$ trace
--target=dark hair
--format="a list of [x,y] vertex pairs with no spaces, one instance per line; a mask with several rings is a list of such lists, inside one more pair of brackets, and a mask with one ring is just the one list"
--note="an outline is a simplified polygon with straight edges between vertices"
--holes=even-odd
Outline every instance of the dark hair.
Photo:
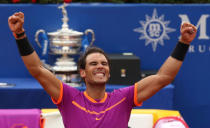
[[81,69],[85,69],[86,63],[86,59],[89,54],[96,53],[100,53],[104,55],[108,62],[109,68],[110,66],[110,62],[109,58],[106,54],[101,48],[93,46],[89,47],[85,50],[85,51],[80,57],[78,61],[78,66],[77,64],[78,70],[79,71]]

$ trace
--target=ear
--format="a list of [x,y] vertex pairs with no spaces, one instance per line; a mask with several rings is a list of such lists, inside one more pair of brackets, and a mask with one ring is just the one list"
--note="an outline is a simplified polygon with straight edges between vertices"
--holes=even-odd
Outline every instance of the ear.
[[86,75],[85,70],[84,69],[80,69],[80,75],[83,79]]

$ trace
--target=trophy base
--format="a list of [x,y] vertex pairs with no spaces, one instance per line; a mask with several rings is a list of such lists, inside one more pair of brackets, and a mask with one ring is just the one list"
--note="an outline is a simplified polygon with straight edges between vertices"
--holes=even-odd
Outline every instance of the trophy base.
[[77,67],[75,66],[76,67],[71,66],[73,67],[69,67],[65,66],[67,67],[62,66],[64,67],[60,66],[53,66],[52,69],[54,72],[62,72],[60,73],[64,72],[62,73],[69,72],[77,72]]
[[72,87],[79,87],[83,85],[80,83],[64,83]]
[[77,87],[82,86],[81,82],[81,78],[80,78],[79,74],[55,74],[58,79],[59,79],[66,84],[73,87]]
[[78,87],[82,85],[81,82],[81,78],[78,73],[77,68],[78,67],[69,67],[65,66],[67,67],[58,66],[57,70],[54,69],[56,69],[55,66],[52,66],[43,62],[44,67],[50,71],[55,74],[55,76],[63,82],[70,86],[74,87]]

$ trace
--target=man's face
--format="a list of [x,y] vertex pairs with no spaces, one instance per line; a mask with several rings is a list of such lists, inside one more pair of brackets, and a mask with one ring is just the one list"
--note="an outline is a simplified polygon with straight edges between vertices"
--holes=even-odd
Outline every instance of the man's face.
[[93,53],[89,54],[86,58],[86,62],[85,69],[81,69],[80,72],[81,77],[85,79],[86,84],[105,84],[108,80],[110,76],[109,66],[108,62],[106,58],[103,54],[99,53]]

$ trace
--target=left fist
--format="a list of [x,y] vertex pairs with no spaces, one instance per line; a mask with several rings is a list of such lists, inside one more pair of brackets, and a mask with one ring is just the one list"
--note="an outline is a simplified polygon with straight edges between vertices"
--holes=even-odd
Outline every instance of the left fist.
[[180,42],[187,44],[190,44],[195,37],[197,32],[197,28],[192,24],[191,24],[188,22],[183,22],[180,29],[181,35]]

